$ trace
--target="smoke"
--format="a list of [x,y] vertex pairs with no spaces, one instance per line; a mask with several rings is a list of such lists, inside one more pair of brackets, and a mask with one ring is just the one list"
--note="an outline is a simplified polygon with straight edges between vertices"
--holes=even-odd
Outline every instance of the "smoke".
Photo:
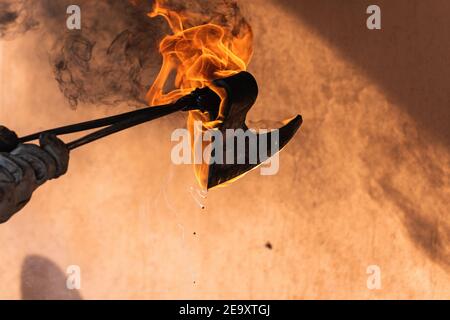
[[[114,105],[124,102],[137,106],[145,104],[144,98],[161,64],[161,60],[158,50],[159,40],[163,37],[165,29],[161,21],[152,20],[146,14],[143,7],[136,7],[125,1],[104,1],[100,2],[86,1],[80,1],[79,5],[82,11],[82,30],[71,31],[67,30],[53,32],[55,46],[50,51],[50,59],[55,77],[61,91],[74,109],[79,103],[86,104],[101,104]],[[64,15],[51,16],[54,1],[44,1],[44,14],[48,27],[52,30],[59,30],[55,25],[65,25]],[[57,4],[66,9],[70,2]]]
[[33,17],[32,6],[29,6],[29,0],[3,0],[0,3],[0,39],[7,39],[5,40],[14,39],[18,35],[26,32],[29,30],[34,29],[38,27],[38,23]]
[[164,7],[176,12],[185,17],[188,16],[189,20],[183,21],[184,25],[188,28],[208,23],[212,23],[224,27],[231,29],[233,37],[235,36],[249,27],[249,26],[238,5],[235,1],[229,0],[215,0],[211,1],[191,0],[184,1],[174,0],[159,0],[158,3],[162,4]]
[[[73,3],[66,0],[56,1],[46,0],[24,1],[8,1],[0,4],[0,37],[12,39],[31,29],[38,29],[42,38],[41,43],[48,46],[47,51],[56,82],[72,108],[76,108],[79,104],[89,104],[116,105],[123,102],[135,106],[146,105],[145,96],[160,68],[162,62],[158,47],[160,41],[170,30],[163,18],[150,18],[147,14],[153,6],[153,1],[119,1],[115,0],[99,1],[79,0],[76,4],[81,7],[82,30],[67,30],[66,25],[66,8]],[[237,34],[245,22],[235,2],[227,0],[219,0],[206,2],[198,0],[185,1],[170,1],[167,5],[176,7],[181,11],[190,10],[198,18],[191,21],[195,25],[210,22],[228,26]]]

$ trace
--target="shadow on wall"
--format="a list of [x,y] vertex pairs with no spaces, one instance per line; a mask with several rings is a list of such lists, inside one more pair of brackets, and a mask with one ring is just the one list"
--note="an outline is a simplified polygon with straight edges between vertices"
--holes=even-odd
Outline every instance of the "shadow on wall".
[[21,277],[21,291],[22,299],[27,300],[81,300],[82,298],[80,294],[77,290],[69,290],[66,286],[66,274],[52,261],[44,257],[36,255],[30,255],[25,258],[22,266]]
[[[367,132],[369,143],[361,157],[367,167],[366,187],[369,195],[381,206],[389,203],[395,206],[396,212],[413,244],[427,256],[450,273],[450,221],[447,215],[448,209],[447,177],[445,160],[434,153],[434,146],[439,145],[450,149],[450,68],[449,54],[450,50],[450,1],[444,0],[425,1],[415,0],[379,0],[375,2],[367,0],[273,0],[284,9],[288,10],[310,26],[343,56],[360,69],[379,86],[390,100],[411,116],[416,124],[418,135],[411,136],[403,129],[405,141],[401,143],[390,139],[390,132]],[[382,30],[368,30],[366,26],[366,7],[375,3],[380,6],[382,13]],[[366,123],[383,120],[384,113],[379,119],[368,119]],[[416,186],[411,190],[410,185]]]
[[[417,123],[420,130],[426,130],[434,140],[450,146],[450,92],[449,88],[450,78],[450,20],[448,16],[450,12],[450,1],[444,0],[425,1],[417,0],[380,0],[376,1],[362,0],[273,0],[297,16],[312,27],[325,39],[354,64],[360,68],[385,91],[388,97],[406,111]],[[366,26],[366,10],[368,6],[375,3],[380,6],[382,13],[382,30],[368,30]]]

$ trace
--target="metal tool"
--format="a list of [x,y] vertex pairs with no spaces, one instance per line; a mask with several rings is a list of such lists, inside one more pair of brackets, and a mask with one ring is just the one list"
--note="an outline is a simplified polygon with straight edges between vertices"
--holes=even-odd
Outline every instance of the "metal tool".
[[[196,90],[172,104],[150,107],[122,114],[61,127],[35,133],[19,139],[20,143],[30,142],[39,138],[42,133],[51,133],[55,135],[62,135],[99,128],[103,128],[78,139],[67,144],[68,149],[72,150],[112,134],[177,112],[197,110],[208,112],[210,120],[214,120],[218,117],[221,100],[219,96],[207,86]],[[214,85],[225,89],[227,96],[224,110],[224,118],[218,129],[224,136],[227,129],[240,129],[247,130],[248,128],[245,122],[247,114],[255,102],[258,94],[258,86],[253,76],[247,72],[241,72],[229,77],[213,81]],[[251,170],[271,157],[290,141],[302,124],[302,117],[299,114],[279,129],[279,143],[276,150],[267,150],[266,156],[259,156],[256,162],[251,163],[211,164],[209,168],[207,188],[211,188],[233,179]],[[249,146],[247,144],[244,155],[236,155],[236,158],[248,159]],[[233,146],[226,142],[223,147],[225,153]],[[267,132],[263,138],[270,140],[271,132]],[[261,135],[255,133],[256,139],[260,141]]]

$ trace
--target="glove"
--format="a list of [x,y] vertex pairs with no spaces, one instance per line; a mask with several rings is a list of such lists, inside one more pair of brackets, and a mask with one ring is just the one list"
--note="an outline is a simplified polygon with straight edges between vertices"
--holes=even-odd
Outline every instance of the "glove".
[[[43,134],[40,138],[40,146],[32,144],[19,144],[10,152],[0,152],[0,224],[8,221],[12,216],[23,208],[30,200],[33,193],[37,188],[48,180],[54,179],[59,177],[67,172],[69,159],[69,151],[64,143],[55,136],[50,134]],[[0,131],[6,134],[0,140],[0,145],[5,146],[11,146],[13,135],[4,127]],[[9,140],[5,138],[9,136]]]
[[0,152],[9,152],[13,150],[19,144],[19,140],[15,132],[12,131],[5,127],[0,125]]

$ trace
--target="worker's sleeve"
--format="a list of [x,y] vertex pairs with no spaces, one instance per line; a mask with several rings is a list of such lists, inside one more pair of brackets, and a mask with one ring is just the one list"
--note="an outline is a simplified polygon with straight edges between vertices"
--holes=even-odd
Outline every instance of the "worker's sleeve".
[[32,144],[19,144],[15,149],[10,152],[0,152],[0,224],[8,221],[12,216],[23,208],[29,201],[34,191],[41,185],[48,180],[56,178],[66,173],[68,168],[69,156],[69,152],[64,143],[53,135],[45,134],[40,137],[40,146]]

